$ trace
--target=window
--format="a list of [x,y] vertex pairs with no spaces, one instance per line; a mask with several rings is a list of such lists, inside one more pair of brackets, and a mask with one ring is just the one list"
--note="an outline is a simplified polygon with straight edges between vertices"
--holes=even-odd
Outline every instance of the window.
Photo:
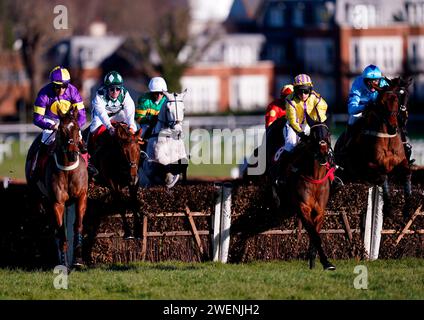
[[332,72],[335,66],[333,54],[334,50],[334,43],[332,39],[324,38],[306,38],[303,40],[297,42],[297,49],[298,55],[303,55],[304,63],[307,72],[321,72],[325,73]]
[[185,99],[185,105],[187,112],[187,114],[192,113],[213,113],[218,111],[219,105],[218,106],[219,98],[219,80],[217,77],[209,76],[184,76],[181,80],[182,87],[188,89],[188,93]]
[[376,8],[372,5],[359,4],[357,5],[348,6],[348,21],[351,26],[357,29],[366,29],[372,26],[376,26]]
[[230,106],[231,110],[253,110],[259,108],[264,108],[268,101],[268,82],[266,76],[258,75],[246,75],[242,76],[235,76],[230,78]]
[[394,75],[399,73],[402,69],[402,40],[401,36],[385,36],[383,37],[358,37],[352,38],[351,47],[351,56],[352,58],[350,63],[351,71],[356,73],[360,73],[364,67],[370,64],[374,64],[380,67],[385,75]]
[[275,6],[270,6],[268,15],[269,21],[269,26],[272,27],[280,27],[284,26],[285,22],[285,5],[283,4],[279,4]]
[[285,56],[285,51],[283,46],[278,44],[270,44],[267,48],[267,56],[266,58],[273,61],[276,65],[282,65],[284,64]]
[[413,25],[420,25],[424,24],[424,2],[408,2],[410,3],[406,3],[406,9],[409,23]]
[[303,3],[299,3],[293,8],[292,17],[292,22],[293,26],[300,27],[304,26],[304,12],[305,6]]

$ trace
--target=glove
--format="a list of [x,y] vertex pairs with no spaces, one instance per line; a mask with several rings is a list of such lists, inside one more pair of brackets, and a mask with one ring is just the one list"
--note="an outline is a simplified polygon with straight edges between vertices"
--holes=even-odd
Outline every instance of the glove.
[[109,134],[112,136],[115,134],[115,128],[112,126],[111,125],[108,129]]
[[307,136],[304,132],[300,132],[298,135],[301,140],[305,140]]
[[59,124],[60,123],[55,123],[51,128],[51,130],[55,131],[58,130]]

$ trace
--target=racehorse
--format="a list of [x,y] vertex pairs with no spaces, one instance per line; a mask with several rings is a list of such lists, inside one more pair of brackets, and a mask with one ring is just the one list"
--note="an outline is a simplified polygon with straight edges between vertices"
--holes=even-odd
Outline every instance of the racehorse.
[[142,187],[146,187],[154,185],[164,185],[167,177],[170,176],[174,179],[166,184],[168,188],[172,188],[178,180],[181,174],[185,182],[186,178],[186,173],[188,165],[187,155],[185,150],[183,130],[182,123],[183,125],[185,107],[183,102],[187,89],[181,93],[172,93],[164,92],[168,101],[161,109],[158,116],[158,120],[147,142],[147,148],[146,158],[142,163],[142,168],[139,172]]
[[[127,124],[122,122],[112,122],[116,133],[112,136],[106,131],[101,132],[96,139],[96,150],[90,149],[92,160],[99,172],[97,179],[100,182],[111,188],[113,198],[116,206],[120,209],[122,190],[128,185],[131,199],[130,204],[134,212],[134,223],[135,233],[139,236],[139,217],[137,207],[137,194],[139,183],[138,171],[140,158],[140,148],[139,141],[142,130],[132,133]],[[124,238],[129,239],[133,237],[124,213],[123,215],[124,231],[125,233]]]
[[[43,169],[42,180],[40,184],[31,177],[31,166],[37,153],[37,150],[41,142],[41,133],[34,141],[29,150],[26,161],[25,171],[29,187],[38,191],[39,196],[47,197],[46,201],[54,212],[56,223],[56,238],[59,250],[59,264],[69,267],[73,262],[74,266],[82,266],[83,219],[86,211],[87,203],[88,181],[87,167],[85,161],[79,151],[78,143],[80,138],[79,135],[80,129],[72,111],[64,114],[58,109],[60,123],[55,136],[53,155],[49,157]],[[74,261],[68,261],[67,250],[68,252],[68,244],[64,222],[65,209],[72,203],[76,203],[76,218],[74,226]]]
[[[397,78],[392,80],[386,79],[389,84],[389,87],[376,88],[379,92],[376,103],[366,108],[362,114],[358,129],[359,133],[353,140],[349,148],[342,154],[342,144],[344,140],[343,135],[337,140],[335,147],[336,162],[343,163],[344,170],[340,173],[348,180],[364,180],[373,183],[383,185],[383,193],[384,205],[383,210],[385,215],[392,215],[392,209],[388,176],[397,170],[404,184],[405,204],[403,213],[406,218],[410,215],[411,179],[411,169],[407,159],[401,137],[402,131],[407,119],[406,103],[408,82]],[[404,121],[401,125],[399,120]]]
[[[310,135],[306,137],[306,140],[300,142],[297,147],[293,150],[293,161],[291,166],[296,168],[296,173],[290,172],[285,185],[278,187],[277,192],[278,197],[286,199],[289,206],[288,210],[298,216],[301,220],[310,238],[309,249],[309,263],[311,269],[315,266],[315,259],[317,251],[319,255],[321,264],[325,270],[335,270],[335,266],[329,262],[327,257],[323,249],[320,235],[320,231],[323,224],[326,208],[330,193],[330,181],[334,179],[334,174],[335,168],[331,166],[331,150],[330,131],[326,124],[319,121],[315,121],[306,113],[306,118],[307,122],[310,127]],[[280,175],[288,172],[287,168],[281,168]]]

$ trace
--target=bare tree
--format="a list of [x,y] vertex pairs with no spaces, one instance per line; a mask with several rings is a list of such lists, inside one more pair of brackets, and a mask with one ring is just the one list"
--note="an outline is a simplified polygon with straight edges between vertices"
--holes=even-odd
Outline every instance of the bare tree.
[[[25,70],[30,80],[31,99],[34,99],[37,92],[45,81],[44,76],[47,67],[51,67],[44,59],[45,52],[59,39],[71,35],[71,29],[65,29],[55,30],[53,23],[55,17],[53,9],[60,2],[45,0],[32,1],[18,0],[5,0],[5,6],[8,17],[13,22],[15,39],[20,42],[20,50],[25,68]],[[66,1],[61,1],[61,3],[66,3]]]

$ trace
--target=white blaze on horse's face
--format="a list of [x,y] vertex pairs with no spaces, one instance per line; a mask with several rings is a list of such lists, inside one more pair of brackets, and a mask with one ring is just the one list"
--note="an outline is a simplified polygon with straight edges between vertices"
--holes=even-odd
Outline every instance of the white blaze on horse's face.
[[166,106],[167,116],[166,114],[167,119],[169,122],[180,123],[183,121],[184,117],[185,106],[183,101],[187,91],[187,89],[180,93],[172,93],[164,92],[164,95],[167,97],[168,101]]

